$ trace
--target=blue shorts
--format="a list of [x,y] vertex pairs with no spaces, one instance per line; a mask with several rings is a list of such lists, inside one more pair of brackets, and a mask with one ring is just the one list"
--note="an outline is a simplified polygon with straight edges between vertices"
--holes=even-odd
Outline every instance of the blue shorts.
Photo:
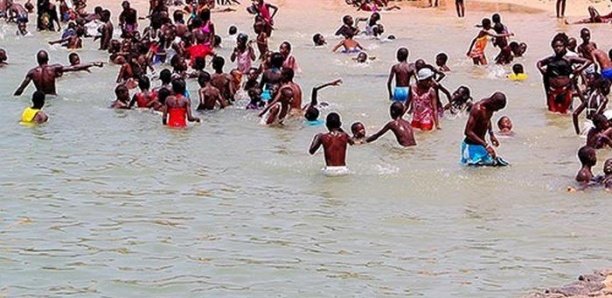
[[506,166],[509,164],[504,160],[499,157],[494,158],[490,155],[484,146],[475,144],[467,144],[464,139],[461,145],[461,162],[463,165],[474,166]]
[[612,80],[612,68],[610,68],[602,70],[601,74],[603,78],[605,78],[609,80]]
[[406,103],[409,98],[409,91],[410,91],[409,87],[395,87],[393,95],[393,101],[398,101],[404,103]]
[[262,91],[261,97],[262,101],[267,102],[271,100],[272,99],[272,95],[270,91],[266,89]]

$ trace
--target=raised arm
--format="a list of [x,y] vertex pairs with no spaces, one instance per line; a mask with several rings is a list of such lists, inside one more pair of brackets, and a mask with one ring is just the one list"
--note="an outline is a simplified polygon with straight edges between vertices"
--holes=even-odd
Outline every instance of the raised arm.
[[367,138],[366,137],[366,142],[368,143],[373,142],[375,141],[386,133],[390,128],[390,123],[387,123],[381,130]]
[[28,86],[32,79],[32,73],[30,70],[23,81],[16,91],[15,90],[14,96],[20,96],[23,92],[27,86]]
[[317,86],[315,86],[312,90],[310,106],[316,106],[318,103],[317,99],[318,97],[318,91],[324,88],[331,86],[338,86],[342,83],[342,79],[336,79],[336,80]]

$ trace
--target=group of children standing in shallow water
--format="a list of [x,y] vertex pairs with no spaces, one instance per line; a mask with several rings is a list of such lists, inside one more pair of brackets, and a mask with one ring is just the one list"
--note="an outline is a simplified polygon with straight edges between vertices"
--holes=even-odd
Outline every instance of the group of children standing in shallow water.
[[[428,131],[440,129],[444,114],[469,113],[461,149],[461,163],[468,165],[504,166],[508,163],[496,155],[494,147],[500,146],[491,124],[493,114],[506,106],[506,96],[498,92],[478,102],[473,101],[468,86],[460,86],[452,93],[440,82],[450,70],[447,64],[448,55],[441,53],[436,56],[434,67],[420,58],[413,63],[408,62],[409,50],[403,47],[397,50],[397,63],[391,67],[387,83],[390,106],[390,121],[374,134],[367,136],[364,123],[356,122],[351,125],[352,136],[343,131],[339,113],[329,113],[324,122],[320,120],[320,109],[326,105],[318,101],[318,92],[324,88],[341,84],[339,79],[313,88],[310,103],[302,105],[302,88],[292,79],[300,69],[289,42],[283,42],[277,52],[269,51],[268,42],[274,25],[273,18],[279,9],[261,0],[254,0],[249,11],[255,14],[254,30],[257,36],[252,42],[232,26],[226,39],[237,42],[228,60],[237,64],[228,74],[224,71],[225,59],[214,52],[221,42],[211,18],[211,8],[204,0],[190,1],[184,10],[176,10],[170,19],[169,11],[162,1],[152,1],[149,16],[151,23],[141,34],[131,22],[135,13],[129,5],[123,4],[124,11],[121,18],[122,40],[113,40],[108,10],[97,8],[91,18],[102,20],[100,49],[109,51],[111,63],[121,64],[115,91],[116,99],[110,107],[118,109],[147,108],[161,112],[163,124],[173,127],[185,127],[188,121],[201,121],[192,114],[192,100],[186,86],[187,79],[196,79],[199,85],[197,111],[228,107],[241,99],[248,99],[247,109],[261,109],[262,124],[278,125],[290,117],[304,117],[308,125],[325,124],[330,132],[315,135],[309,151],[314,154],[321,146],[324,150],[326,163],[325,172],[330,175],[346,174],[346,152],[349,145],[374,142],[388,132],[392,132],[400,145],[405,147],[416,146],[413,129]],[[571,55],[572,40],[560,34],[553,39],[554,56],[540,61],[538,66],[543,75],[550,111],[567,113],[567,96],[582,98],[581,104],[574,112],[574,122],[583,110],[594,126],[588,132],[587,144],[593,148],[612,143],[612,132],[607,121],[598,121],[604,114],[609,88],[610,64],[589,40],[591,36],[585,33],[577,54]],[[102,63],[83,64],[72,54],[70,66],[48,65],[48,58],[42,50],[38,57],[39,66],[30,72],[16,94],[20,94],[29,82],[33,81],[38,90],[33,97],[33,106],[24,110],[22,121],[40,123],[49,119],[42,111],[45,94],[55,94],[55,79],[65,72],[85,70]],[[470,45],[467,54],[477,65],[487,64],[485,49],[490,40],[501,50],[495,60],[496,64],[508,64],[525,53],[528,45],[508,40],[513,34],[502,23],[498,13],[490,19],[484,19],[479,32]],[[384,32],[379,13],[375,12],[368,18],[354,20],[346,15],[336,34],[345,38],[332,49],[343,48],[345,53],[357,53],[357,62],[369,60],[363,46],[352,38],[361,32],[355,24],[366,22],[364,34],[380,38]],[[153,89],[147,72],[155,65],[169,62],[171,69],[163,69],[158,75],[162,85]],[[506,115],[498,120],[498,134],[512,135],[512,121]],[[527,79],[522,64],[514,64],[509,79],[519,81]],[[84,20],[79,17],[68,27],[79,38],[83,33]],[[315,47],[326,44],[325,37],[319,32],[312,37]],[[581,150],[580,159],[586,165],[591,165],[590,150]],[[600,66],[601,72],[585,72],[593,61]],[[591,180],[584,167],[577,180],[584,182]],[[212,62],[213,74],[205,71],[207,59]],[[130,99],[130,88],[140,88]],[[70,39],[63,38],[58,42],[71,44]],[[0,49],[0,59],[6,60],[6,54]],[[260,62],[259,67],[252,67],[256,60]],[[440,94],[448,101],[443,105]],[[403,118],[407,114],[411,115],[410,121]]]

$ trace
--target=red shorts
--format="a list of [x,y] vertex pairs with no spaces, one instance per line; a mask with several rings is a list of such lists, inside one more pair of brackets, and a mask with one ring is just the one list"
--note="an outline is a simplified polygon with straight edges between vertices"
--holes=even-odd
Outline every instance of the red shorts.
[[549,111],[556,113],[567,114],[572,103],[572,89],[568,87],[557,88],[555,89],[551,87],[548,93],[548,99],[547,103]]
[[425,131],[433,130],[434,125],[433,122],[427,121],[423,121],[421,122],[414,120],[411,122],[411,126],[418,129]]

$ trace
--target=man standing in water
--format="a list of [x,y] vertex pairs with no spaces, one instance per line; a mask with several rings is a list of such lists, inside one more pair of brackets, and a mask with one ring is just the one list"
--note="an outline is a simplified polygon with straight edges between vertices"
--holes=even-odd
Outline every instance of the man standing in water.
[[24,80],[17,90],[15,91],[14,96],[20,96],[31,81],[33,81],[35,86],[38,91],[42,91],[46,95],[56,95],[56,91],[55,82],[58,77],[61,77],[64,72],[73,72],[87,70],[93,66],[102,67],[102,63],[97,63],[72,66],[64,66],[57,64],[49,65],[48,63],[49,59],[47,51],[42,50],[37,53],[37,60],[39,65],[28,72]]
[[341,129],[341,122],[339,114],[332,112],[326,117],[326,125],[329,131],[328,133],[322,133],[315,135],[309,150],[310,155],[315,154],[322,144],[323,145],[326,165],[322,172],[327,176],[338,176],[347,175],[349,172],[346,166],[346,155],[348,144],[352,145],[355,143],[350,136]]
[[[413,64],[409,64],[407,61],[409,53],[408,49],[403,47],[397,50],[397,59],[399,63],[395,64],[391,69],[387,84],[388,93],[391,100],[401,102],[405,104],[409,97],[410,83],[410,78],[415,75],[415,68]],[[391,87],[394,76],[395,78],[396,85],[393,93]]]
[[468,120],[465,129],[465,138],[461,146],[461,163],[465,165],[476,166],[504,166],[508,164],[496,155],[496,153],[492,146],[487,143],[485,136],[489,131],[491,143],[495,146],[500,146],[492,131],[491,120],[493,113],[503,109],[506,105],[506,96],[500,92],[496,92],[491,97],[483,99],[472,106]]

